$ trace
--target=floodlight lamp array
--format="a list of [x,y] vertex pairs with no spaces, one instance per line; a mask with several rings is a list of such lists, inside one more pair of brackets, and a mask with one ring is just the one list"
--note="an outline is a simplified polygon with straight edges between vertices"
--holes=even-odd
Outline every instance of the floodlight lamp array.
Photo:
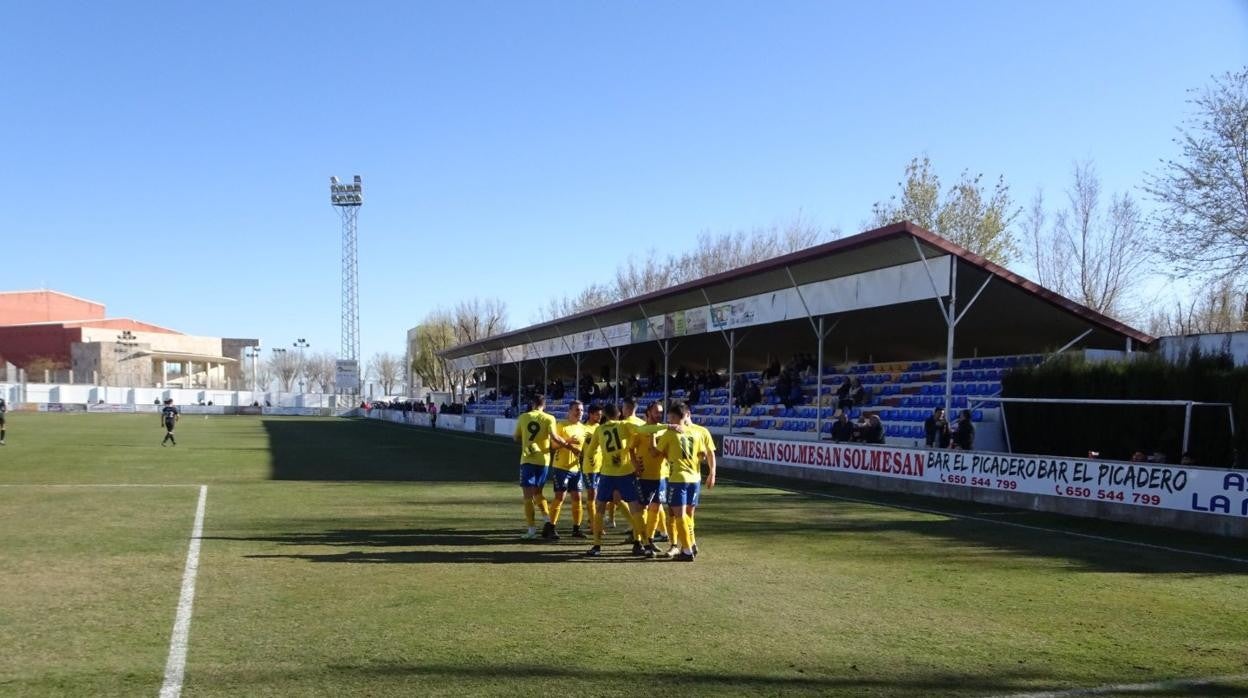
[[331,204],[335,206],[362,206],[362,178],[356,174],[352,183],[343,183],[336,177],[330,177]]

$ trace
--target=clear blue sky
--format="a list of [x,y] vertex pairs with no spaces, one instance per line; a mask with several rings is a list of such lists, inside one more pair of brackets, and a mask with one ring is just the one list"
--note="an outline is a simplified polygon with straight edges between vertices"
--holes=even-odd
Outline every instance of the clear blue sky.
[[966,168],[1006,177],[1021,204],[1040,186],[1056,199],[1075,159],[1094,158],[1107,191],[1132,189],[1158,158],[1172,154],[1171,138],[1185,111],[1185,90],[1248,62],[1248,2],[857,3],[807,2],[223,2],[77,3],[0,1],[0,153],[7,209],[0,221],[0,288],[50,287],[106,302],[112,315],[131,316],[197,334],[261,337],[272,347],[306,336],[317,350],[339,346],[339,226],[327,194],[327,177],[363,174],[367,200],[360,217],[361,326],[365,357],[383,349],[402,353],[404,332],[429,310],[467,295],[503,296],[517,325],[528,323],[547,296],[610,277],[618,255],[630,247],[687,249],[698,233],[785,222],[797,215],[853,234],[868,219],[872,202],[891,195],[909,157],[926,152],[944,177]]

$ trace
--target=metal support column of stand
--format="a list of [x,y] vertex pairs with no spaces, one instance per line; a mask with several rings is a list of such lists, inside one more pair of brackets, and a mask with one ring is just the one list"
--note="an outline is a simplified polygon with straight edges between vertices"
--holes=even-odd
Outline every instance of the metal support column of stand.
[[[735,405],[733,404],[735,375],[735,349],[745,339],[745,333],[738,341],[734,328],[726,332],[721,328],[720,332],[728,346],[729,350],[728,381],[728,433],[732,434],[734,429]],[[712,303],[705,289],[700,289],[709,309]]]
[[957,309],[957,280],[958,258],[951,256],[948,301],[947,306],[943,301],[930,266],[917,238],[912,238],[915,249],[923,264],[933,289],[933,297],[941,310],[941,314],[947,325],[946,346],[946,370],[944,398],[944,408],[947,416],[951,414],[952,405],[953,361],[956,327],[975,303],[994,277],[991,271],[971,299],[959,313]]
[[[664,363],[663,373],[664,371],[663,404],[665,410],[670,408],[670,393],[669,388],[670,366],[670,356],[676,347],[672,347],[668,338],[656,338],[655,340],[658,344],[663,355]],[[643,305],[639,303],[638,306],[647,323],[647,328],[651,327],[650,317],[645,310]]]
[[559,334],[560,339],[568,352],[573,359],[575,366],[574,391],[574,399],[580,401],[580,384],[581,370],[583,355],[579,352],[574,351],[559,326],[556,323],[555,329]]
[[826,338],[840,321],[834,322],[832,327],[824,331],[824,317],[820,316],[817,321],[813,316],[801,290],[789,266],[784,268],[794,290],[798,296],[816,337],[817,351],[817,372],[815,408],[816,412],[816,427],[815,436],[816,440],[822,440],[822,403],[823,358],[824,344]]
[[596,318],[590,317],[602,336],[604,341],[604,345],[613,356],[615,360],[615,367],[614,372],[615,386],[614,399],[618,406],[620,399],[620,365],[622,350],[620,347],[612,347],[608,337]]
[[517,363],[517,376],[518,374],[516,393],[516,415],[520,414],[522,410],[523,390],[523,374],[522,369],[523,361],[519,360]]

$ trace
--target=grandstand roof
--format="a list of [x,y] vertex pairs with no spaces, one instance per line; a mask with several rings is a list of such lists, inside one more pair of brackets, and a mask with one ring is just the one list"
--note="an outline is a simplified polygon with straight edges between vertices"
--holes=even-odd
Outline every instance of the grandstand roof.
[[[445,357],[454,359],[659,316],[692,307],[701,307],[805,285],[947,256],[956,262],[958,309],[959,313],[988,277],[994,277],[957,327],[956,356],[995,355],[1055,350],[1090,329],[1077,347],[1122,349],[1128,339],[1147,346],[1155,338],[1081,305],[911,223],[898,223],[629,299],[586,312],[538,324],[446,350]],[[828,314],[827,319],[838,323],[829,338],[830,346],[839,349],[844,340],[846,355],[874,356],[876,360],[920,359],[944,354],[946,325],[932,293],[925,298]],[[788,356],[795,351],[813,351],[813,332],[806,317],[767,324],[766,342],[755,341],[755,351],[737,352],[746,362],[770,355]],[[683,355],[725,351],[720,332],[708,326],[704,332],[681,337]],[[839,358],[839,352],[825,346],[825,351]]]

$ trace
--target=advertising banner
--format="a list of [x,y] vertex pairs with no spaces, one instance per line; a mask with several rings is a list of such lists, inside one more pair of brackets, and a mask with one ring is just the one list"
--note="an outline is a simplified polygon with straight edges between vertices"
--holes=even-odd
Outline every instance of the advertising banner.
[[131,404],[92,404],[87,406],[87,411],[94,413],[134,413],[137,411],[135,405]]
[[1144,508],[1158,508],[1217,515],[1248,517],[1248,472],[1147,463],[1090,460],[1055,457],[904,448],[857,444],[807,443],[734,436],[724,436],[723,457],[731,459],[914,480],[951,485],[1108,502]]
[[360,386],[360,380],[359,363],[355,360],[336,360],[335,365],[335,386],[338,390],[353,393],[358,393]]

